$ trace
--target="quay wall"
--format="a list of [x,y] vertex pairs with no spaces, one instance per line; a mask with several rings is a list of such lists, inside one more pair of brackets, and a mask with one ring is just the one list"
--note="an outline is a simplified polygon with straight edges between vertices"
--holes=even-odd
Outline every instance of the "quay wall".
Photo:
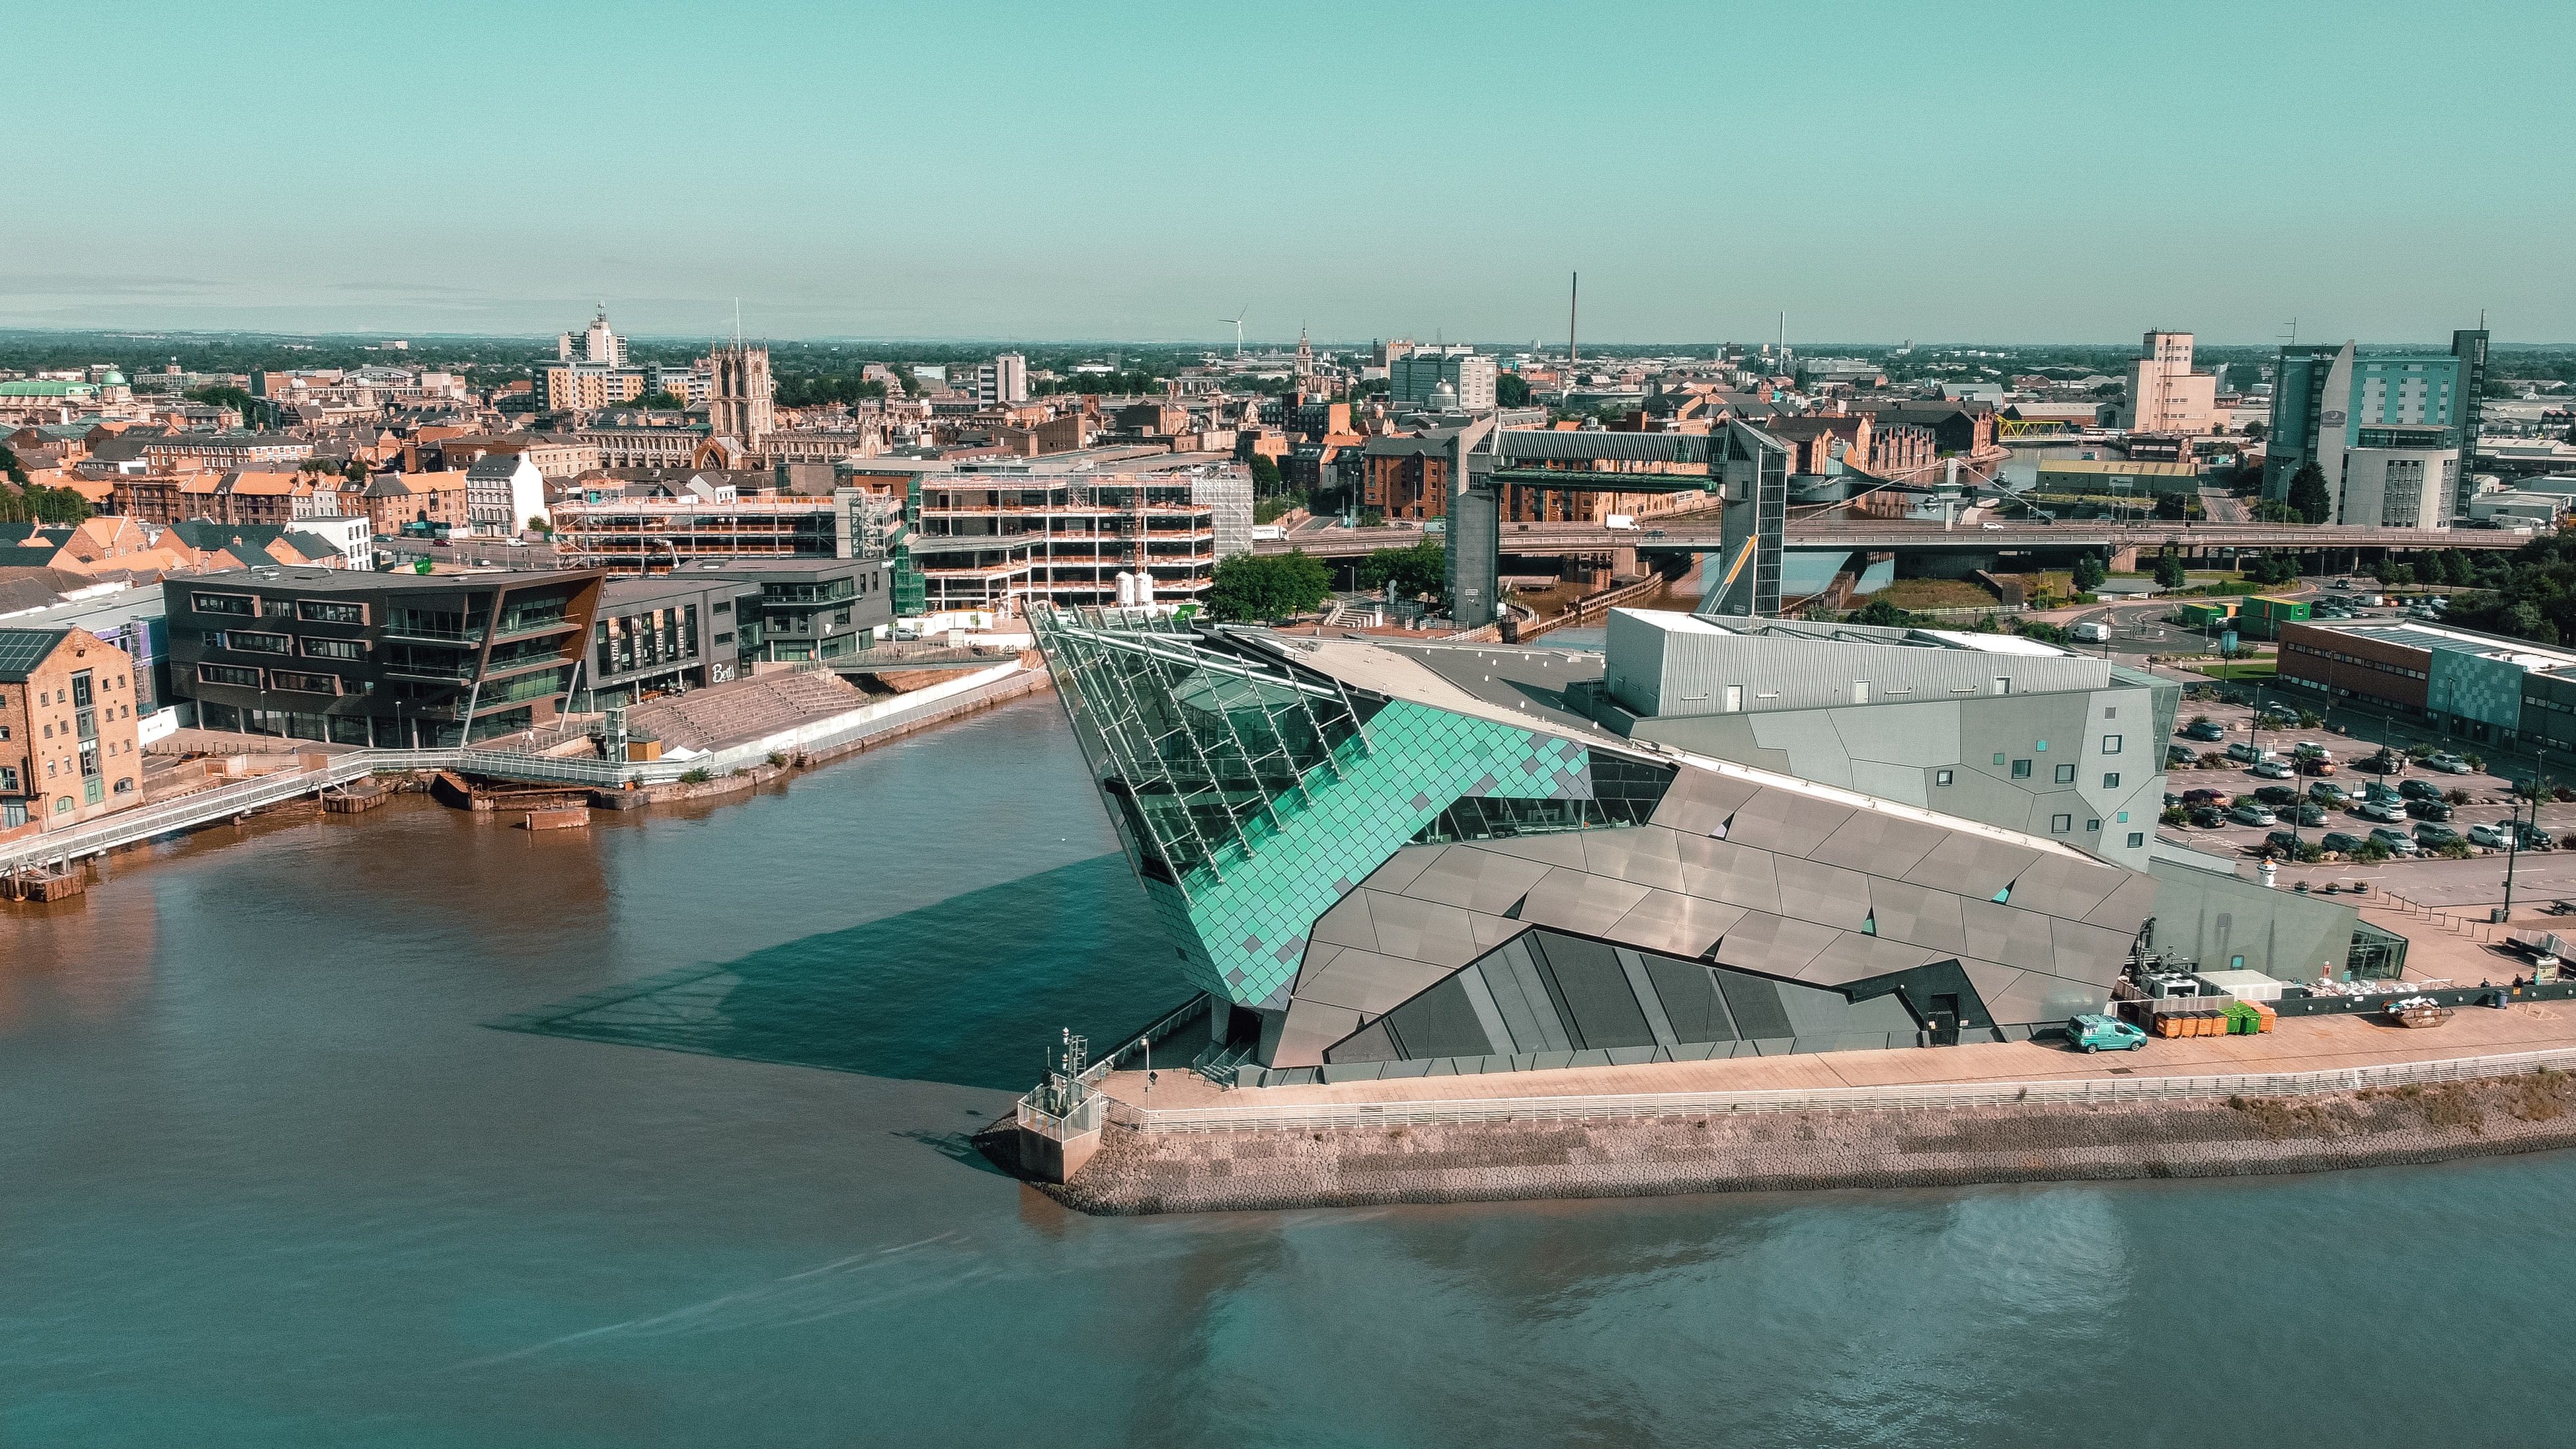
[[[1761,1112],[1160,1133],[1110,1120],[1094,1154],[1066,1184],[1034,1184],[1075,1209],[1109,1215],[1336,1206],[2275,1174],[2438,1161],[2576,1146],[2576,1073],[2546,1069],[2513,1075],[2287,1097],[2219,1097],[2160,1101],[2034,1102],[1906,1110]],[[1012,1168],[1015,1139],[1007,1124],[987,1137],[988,1151]]]

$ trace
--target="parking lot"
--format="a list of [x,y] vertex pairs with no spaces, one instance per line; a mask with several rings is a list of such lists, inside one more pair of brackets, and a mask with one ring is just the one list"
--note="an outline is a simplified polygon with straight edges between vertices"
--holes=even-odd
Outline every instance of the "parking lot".
[[[2392,788],[2411,778],[2468,794],[2468,803],[2455,805],[2446,824],[2464,837],[2473,824],[2501,825],[2514,814],[2504,769],[2521,776],[2533,768],[2530,758],[2491,758],[2488,769],[2447,775],[2414,763],[2401,773],[2380,777],[2354,768],[2354,762],[2377,752],[2381,744],[2448,743],[2460,755],[2475,754],[2479,747],[2441,741],[2421,727],[2333,711],[2328,726],[2248,728],[2254,712],[2250,704],[2185,699],[2177,718],[2177,728],[2203,716],[2227,732],[2220,742],[2189,741],[2178,734],[2168,740],[2211,754],[2250,740],[2287,759],[2299,742],[2315,742],[2329,750],[2338,767],[2331,777],[2278,780],[2255,776],[2246,763],[2232,761],[2224,768],[2167,766],[2167,794],[2178,796],[2195,789],[2215,789],[2241,799],[2264,787],[2327,784],[2343,788],[2358,802],[2366,784],[2382,779]],[[2507,852],[2481,849],[2470,859],[2401,858],[2379,863],[2334,862],[2305,866],[2281,863],[2283,884],[2365,881],[2429,905],[2491,904],[2503,901]],[[2520,851],[2513,861],[2516,914],[2559,897],[2576,898],[2576,848],[2546,852]],[[2276,826],[2160,826],[2160,837],[2206,853],[2250,861],[2274,830],[2291,828],[2285,815]],[[2409,816],[2393,824],[2363,818],[2348,807],[2327,807],[2325,824],[2299,827],[2300,839],[2313,843],[2331,831],[2366,837],[2373,828],[2394,828],[2412,835],[2417,821]],[[2538,813],[2540,828],[2564,843],[2576,837],[2576,804],[2545,803]],[[2552,779],[2576,785],[2576,760],[2550,761]],[[2296,696],[2267,688],[2265,702],[2289,704]],[[2195,676],[2171,675],[2204,684]]]

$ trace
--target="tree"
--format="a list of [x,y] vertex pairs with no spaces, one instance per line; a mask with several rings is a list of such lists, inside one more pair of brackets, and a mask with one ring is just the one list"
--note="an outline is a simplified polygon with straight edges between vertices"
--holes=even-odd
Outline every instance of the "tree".
[[2297,524],[2306,522],[2298,511],[2284,501],[2271,499],[2259,499],[2253,505],[2250,513],[2255,522]]
[[68,524],[81,522],[93,515],[87,500],[74,489],[30,485],[16,491],[0,489],[0,522],[19,523]]
[[[683,400],[667,391],[657,390],[642,395],[630,401],[625,406],[638,409],[674,410],[683,408],[685,404]],[[803,405],[791,401],[788,406]]]
[[2242,435],[2249,441],[2261,441],[2268,437],[2268,429],[2266,424],[2258,421],[2247,424]]
[[191,390],[184,395],[190,400],[217,407],[230,408],[240,413],[246,423],[254,417],[258,400],[245,390],[237,386],[218,384]]
[[1282,491],[1282,474],[1274,459],[1255,452],[1250,463],[1250,471],[1255,484],[1255,497],[1271,497]]
[[1376,588],[1392,583],[1398,599],[1411,599],[1426,595],[1445,594],[1447,561],[1445,545],[1438,542],[1427,541],[1406,548],[1377,550],[1364,559],[1359,572],[1364,586]]
[[2187,582],[2187,575],[2179,548],[2169,544],[2160,550],[2154,566],[2154,577],[2159,588],[2165,590],[2181,589]]
[[13,451],[4,446],[0,446],[0,475],[5,475],[8,481],[23,488],[27,483],[27,476],[20,461]]
[[2087,551],[2076,559],[2072,572],[2072,583],[2077,590],[2083,592],[2095,592],[2107,579],[2107,570],[2099,556]]
[[1528,382],[1515,373],[1503,372],[1496,376],[1496,401],[1498,406],[1504,408],[1520,408],[1529,406],[1532,390]]
[[1847,616],[1846,622],[1881,627],[1911,627],[1919,622],[1914,615],[1885,598],[1873,598],[1860,609]]
[[1280,555],[1237,554],[1219,563],[1206,602],[1211,613],[1220,621],[1277,621],[1315,610],[1330,593],[1331,577],[1326,565],[1299,549]]
[[2286,503],[2300,515],[2301,520],[2312,525],[2326,522],[2333,512],[2333,501],[2322,470],[2313,459],[2301,464],[2291,479],[2286,494]]

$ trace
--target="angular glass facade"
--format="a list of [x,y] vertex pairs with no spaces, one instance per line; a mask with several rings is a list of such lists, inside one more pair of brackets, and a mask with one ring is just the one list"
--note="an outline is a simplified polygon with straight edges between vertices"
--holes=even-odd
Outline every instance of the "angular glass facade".
[[[1595,787],[1595,751],[1574,741],[1356,690],[1226,634],[1138,611],[1040,609],[1032,624],[1095,779],[1192,983],[1228,1002],[1275,1008],[1284,1005],[1315,921],[1396,851],[1443,820],[1489,833],[1574,829],[1633,821],[1652,809],[1653,766],[1620,760],[1607,800]],[[1486,817],[1541,803],[1523,824]]]

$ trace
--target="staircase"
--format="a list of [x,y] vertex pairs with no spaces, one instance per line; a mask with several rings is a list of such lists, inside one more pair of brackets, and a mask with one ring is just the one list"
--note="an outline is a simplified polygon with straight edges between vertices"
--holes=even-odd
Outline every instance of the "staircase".
[[1211,1043],[1191,1062],[1191,1070],[1221,1088],[1231,1088],[1236,1085],[1236,1068],[1250,1060],[1257,1048],[1257,1042],[1228,1047],[1221,1043]]

